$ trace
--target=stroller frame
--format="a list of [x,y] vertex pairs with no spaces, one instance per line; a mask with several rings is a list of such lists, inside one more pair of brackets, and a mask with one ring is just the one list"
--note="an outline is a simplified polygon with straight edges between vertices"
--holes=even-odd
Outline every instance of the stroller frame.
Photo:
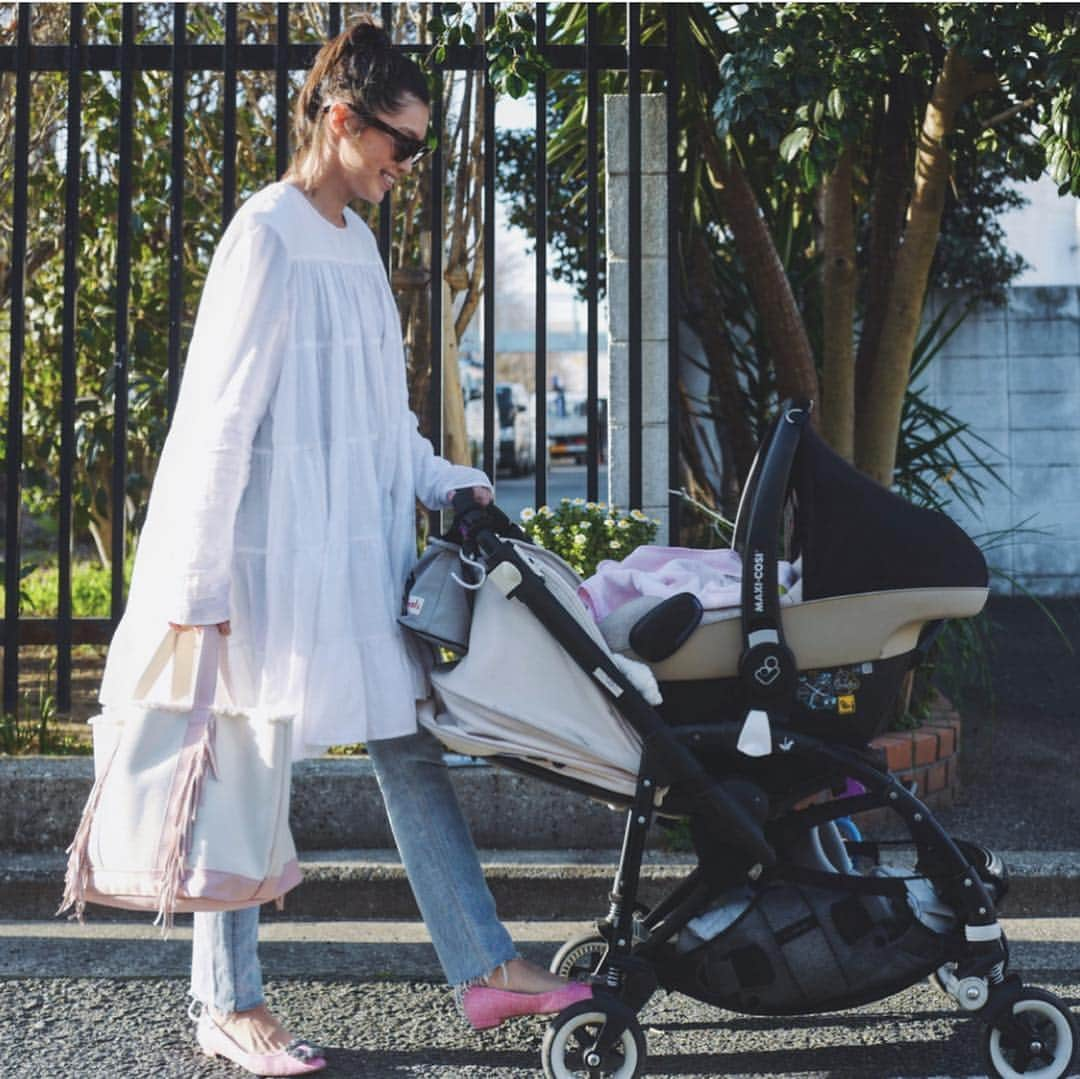
[[[1007,975],[1008,953],[992,894],[1003,883],[992,870],[992,856],[969,844],[957,845],[918,796],[888,772],[879,753],[810,736],[784,722],[786,702],[794,699],[796,660],[784,642],[779,606],[775,552],[792,463],[811,406],[806,402],[786,403],[754,465],[739,508],[735,544],[743,553],[742,618],[743,651],[738,670],[748,706],[744,719],[686,726],[670,726],[549,591],[542,578],[485,520],[485,512],[464,498],[456,507],[467,545],[482,553],[490,579],[507,598],[523,602],[582,670],[591,677],[642,739],[642,756],[606,917],[596,924],[603,954],[594,969],[595,1005],[604,1022],[589,1028],[581,1058],[590,1075],[615,1074],[628,1029],[644,1045],[636,1015],[662,981],[663,950],[717,891],[717,881],[799,880],[813,884],[814,871],[778,866],[774,844],[786,834],[873,808],[886,808],[902,819],[918,855],[916,870],[952,908],[958,921],[939,979],[964,1011],[979,1015],[1005,1044],[1033,1045],[1031,1030],[1013,1008],[1026,997],[1050,994],[1025,989],[1017,975]],[[861,783],[866,792],[786,814],[778,821],[766,822],[766,808],[753,785],[710,776],[696,754],[717,751],[733,758],[764,755],[746,732],[764,726],[771,743],[763,752],[810,764],[814,775],[842,786],[846,777]],[[723,860],[700,864],[643,918],[638,900],[646,841],[656,816],[692,817],[718,840]],[[613,794],[509,756],[494,756],[498,764],[618,804]],[[830,878],[863,893],[894,894],[904,881],[831,874]],[[822,1012],[888,997],[913,983],[910,976],[886,990],[829,1001]],[[581,1004],[553,1020],[552,1032],[565,1023],[582,1023]],[[547,1075],[578,1074],[555,1069],[544,1055]],[[778,668],[781,674],[766,681],[754,675]],[[668,789],[660,809],[656,792]],[[757,1014],[796,1014],[765,1009]],[[812,1008],[799,1008],[797,1014],[815,1014]]]

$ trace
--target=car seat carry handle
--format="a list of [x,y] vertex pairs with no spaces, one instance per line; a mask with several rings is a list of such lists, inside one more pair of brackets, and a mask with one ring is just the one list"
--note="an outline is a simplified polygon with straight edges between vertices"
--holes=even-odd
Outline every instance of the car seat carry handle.
[[767,712],[791,700],[795,690],[797,671],[795,658],[784,642],[780,612],[777,565],[782,517],[794,457],[812,407],[808,400],[786,401],[757,460],[739,514],[740,554],[743,562],[741,608],[744,647],[738,668],[748,710],[747,738],[761,750],[750,755],[763,755],[769,748],[760,749],[768,725]]

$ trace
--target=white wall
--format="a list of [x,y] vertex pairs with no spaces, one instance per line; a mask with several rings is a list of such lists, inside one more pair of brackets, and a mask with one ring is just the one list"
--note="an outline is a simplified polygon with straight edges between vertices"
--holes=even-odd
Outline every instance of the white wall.
[[1030,266],[1014,283],[1019,286],[1040,285],[1080,285],[1080,198],[1058,196],[1056,184],[1046,175],[1041,180],[1017,184],[1019,190],[1029,201],[1029,206],[1001,215],[998,219],[1006,234],[1006,245],[1024,257]]
[[[973,432],[991,444],[986,455],[996,464],[1004,484],[988,483],[981,512],[973,516],[955,501],[950,511],[974,537],[1027,523],[1026,528],[1043,530],[1044,535],[1018,534],[987,554],[991,565],[1038,595],[1080,595],[1080,287],[1027,285],[1009,289],[1006,307],[981,309],[970,314],[931,365],[927,383],[933,400],[970,424]],[[946,294],[931,297],[930,316],[951,298]],[[1015,590],[1006,578],[997,576],[994,589],[1007,593]]]

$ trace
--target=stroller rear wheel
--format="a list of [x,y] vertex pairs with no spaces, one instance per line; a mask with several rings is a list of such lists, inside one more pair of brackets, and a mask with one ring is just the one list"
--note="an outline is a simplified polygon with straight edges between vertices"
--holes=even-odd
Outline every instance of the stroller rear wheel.
[[1037,988],[1026,988],[991,1018],[984,1032],[984,1056],[991,1075],[1004,1079],[1060,1079],[1071,1073],[1071,1066],[1080,1038],[1080,1029],[1071,1013],[1055,995]]
[[564,1010],[552,1020],[545,1035],[542,1047],[542,1063],[545,1079],[637,1079],[643,1072],[646,1055],[645,1037],[633,1011],[615,998],[599,996],[581,1001]]
[[585,980],[595,971],[608,946],[604,937],[594,932],[574,937],[562,946],[551,961],[549,968],[552,973],[573,980]]
[[[608,940],[599,932],[590,932],[571,938],[557,951],[549,966],[549,970],[554,974],[574,980],[585,980],[592,974],[596,973],[597,967],[608,946]],[[633,910],[634,936],[635,941],[644,939],[648,933],[642,928],[641,923],[650,913],[649,907],[641,903],[635,903]]]

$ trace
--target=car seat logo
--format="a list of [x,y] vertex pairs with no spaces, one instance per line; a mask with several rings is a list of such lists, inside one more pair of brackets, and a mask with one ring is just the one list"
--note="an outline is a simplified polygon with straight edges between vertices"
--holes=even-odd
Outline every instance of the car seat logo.
[[774,655],[768,655],[761,665],[755,670],[754,675],[755,680],[763,686],[770,686],[780,675],[781,671],[778,657]]
[[764,601],[764,587],[765,557],[762,551],[754,551],[752,572],[753,576],[753,593],[754,609],[756,613],[763,613],[765,608]]

